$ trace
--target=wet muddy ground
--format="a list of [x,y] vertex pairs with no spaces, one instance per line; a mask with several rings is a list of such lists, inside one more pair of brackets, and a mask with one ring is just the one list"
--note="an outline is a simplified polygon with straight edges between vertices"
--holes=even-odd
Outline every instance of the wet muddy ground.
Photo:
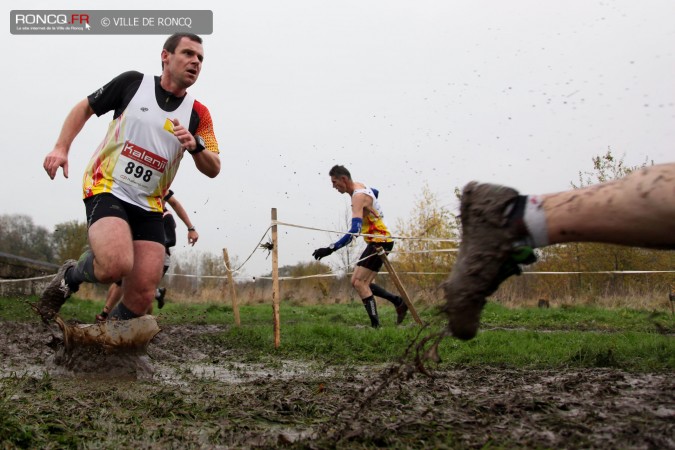
[[148,361],[155,373],[136,381],[102,374],[85,377],[62,372],[53,362],[54,351],[46,345],[51,338],[40,325],[0,321],[0,447],[44,447],[49,446],[163,448],[274,448],[282,446],[301,448],[604,448],[675,449],[675,380],[672,373],[630,373],[614,369],[534,370],[481,367],[434,370],[434,379],[418,373],[408,380],[388,376],[393,366],[335,366],[309,361],[269,360],[263,363],[248,363],[246,355],[222,350],[213,338],[223,329],[217,326],[165,326],[148,347]]

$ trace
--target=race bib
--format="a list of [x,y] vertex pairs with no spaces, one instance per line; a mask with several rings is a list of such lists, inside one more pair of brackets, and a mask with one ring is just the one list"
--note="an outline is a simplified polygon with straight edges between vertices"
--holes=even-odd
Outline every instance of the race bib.
[[113,171],[113,178],[115,182],[129,186],[134,190],[149,196],[156,190],[167,166],[167,160],[159,156],[152,152],[130,142],[126,141]]

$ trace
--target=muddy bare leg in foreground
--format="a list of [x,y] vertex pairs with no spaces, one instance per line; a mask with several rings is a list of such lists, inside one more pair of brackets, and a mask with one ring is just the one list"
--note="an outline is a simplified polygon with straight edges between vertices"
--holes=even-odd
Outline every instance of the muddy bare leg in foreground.
[[532,249],[565,242],[595,242],[662,249],[675,249],[675,162],[643,168],[620,179],[575,190],[543,195],[523,196],[513,189],[502,186],[472,182],[464,186],[461,202],[462,240],[457,261],[449,277],[443,284],[446,302],[444,308],[449,318],[449,328],[453,336],[466,340],[475,337],[479,326],[480,315],[486,300],[508,277],[521,273],[520,265],[533,263],[536,259]]

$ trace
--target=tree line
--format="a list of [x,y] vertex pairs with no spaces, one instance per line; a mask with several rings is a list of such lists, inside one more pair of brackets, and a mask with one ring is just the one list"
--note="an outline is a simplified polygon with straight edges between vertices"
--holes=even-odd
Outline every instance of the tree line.
[[0,219],[0,252],[45,262],[59,264],[67,259],[77,259],[87,246],[87,230],[86,223],[75,221],[64,222],[56,225],[53,232],[46,228],[35,224],[32,218],[26,215],[19,215],[1,214]]

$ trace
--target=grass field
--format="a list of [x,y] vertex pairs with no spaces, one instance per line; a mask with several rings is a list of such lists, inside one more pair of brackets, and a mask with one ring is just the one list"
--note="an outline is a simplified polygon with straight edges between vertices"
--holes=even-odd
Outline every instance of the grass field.
[[[171,303],[155,314],[162,330],[148,348],[155,375],[136,380],[66,373],[54,366],[49,334],[27,306],[27,299],[0,299],[0,354],[3,362],[0,383],[0,447],[271,448],[282,446],[301,448],[674,448],[675,383],[671,381],[675,364],[675,321],[670,313],[585,307],[509,309],[489,302],[478,338],[465,343],[445,337],[439,346],[440,363],[424,363],[432,378],[415,370],[414,344],[443,327],[443,319],[431,308],[419,312],[428,326],[422,330],[409,318],[397,328],[392,306],[380,305],[382,329],[371,329],[362,305],[281,306],[281,347],[273,346],[272,309],[269,305],[241,306],[241,327],[235,327],[230,306]],[[90,323],[103,304],[71,298],[60,312],[64,318]]]

